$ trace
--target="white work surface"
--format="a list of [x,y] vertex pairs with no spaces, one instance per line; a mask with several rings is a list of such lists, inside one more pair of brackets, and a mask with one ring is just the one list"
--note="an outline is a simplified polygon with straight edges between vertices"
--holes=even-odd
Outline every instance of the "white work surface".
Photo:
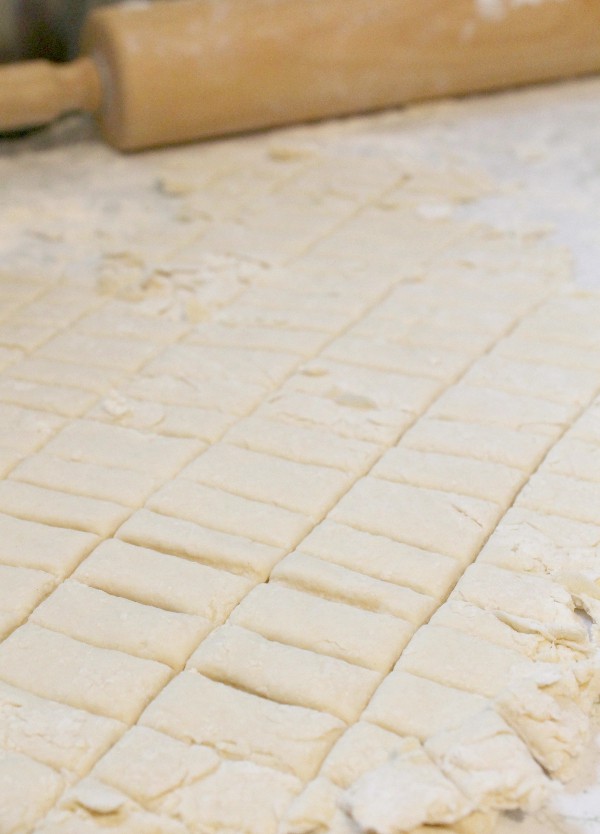
[[[579,287],[600,289],[600,78],[466,100],[429,104],[377,116],[287,130],[240,140],[122,156],[102,145],[88,121],[72,118],[53,128],[21,139],[0,141],[0,275],[65,275],[83,288],[139,281],[149,264],[169,264],[169,251],[188,246],[219,212],[219,206],[200,205],[187,181],[196,154],[205,154],[219,166],[237,148],[250,154],[263,145],[271,149],[272,157],[292,166],[324,147],[328,154],[374,160],[381,156],[443,172],[463,171],[474,192],[471,198],[446,202],[437,195],[422,198],[421,215],[432,220],[449,218],[474,221],[560,247],[562,264],[571,264],[573,279]],[[516,812],[502,817],[497,834],[600,834],[600,758],[591,746],[581,765],[582,774],[534,820]],[[178,298],[167,295],[176,317]],[[154,280],[170,281],[158,268]],[[210,305],[221,301],[210,297],[197,303]],[[244,182],[239,178],[239,199],[243,199]],[[116,412],[123,406],[118,397],[112,405]]]

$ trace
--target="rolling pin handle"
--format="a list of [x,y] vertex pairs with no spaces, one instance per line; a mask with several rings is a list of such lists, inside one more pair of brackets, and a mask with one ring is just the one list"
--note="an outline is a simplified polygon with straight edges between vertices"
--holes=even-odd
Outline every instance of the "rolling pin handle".
[[0,67],[0,132],[7,132],[46,124],[67,113],[77,111],[95,112],[100,108],[102,90],[99,75],[93,60],[87,56],[66,64],[58,64],[43,60],[18,63]]

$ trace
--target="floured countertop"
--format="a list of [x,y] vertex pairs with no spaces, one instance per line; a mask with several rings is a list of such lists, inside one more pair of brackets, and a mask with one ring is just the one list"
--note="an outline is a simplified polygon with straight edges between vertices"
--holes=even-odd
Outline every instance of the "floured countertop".
[[0,144],[0,829],[3,834],[206,834],[355,834],[358,830],[475,833],[516,834],[599,834],[600,728],[596,718],[600,551],[600,79],[572,83],[123,157],[100,144],[88,122],[73,117],[49,131]]

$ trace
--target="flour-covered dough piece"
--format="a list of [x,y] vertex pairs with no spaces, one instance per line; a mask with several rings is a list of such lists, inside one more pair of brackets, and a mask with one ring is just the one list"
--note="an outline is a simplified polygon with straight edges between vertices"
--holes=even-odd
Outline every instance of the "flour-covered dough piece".
[[489,708],[476,715],[455,729],[446,731],[434,736],[425,743],[424,748],[449,779],[460,788],[479,810],[507,810],[516,809],[536,811],[546,797],[550,782],[536,763],[526,746],[495,711]]
[[203,779],[194,781],[166,795],[159,803],[160,810],[166,816],[183,821],[187,831],[200,831],[209,834],[276,834],[279,820],[294,797],[301,789],[302,783],[292,775],[273,770],[247,761],[224,761],[218,769]]
[[364,720],[360,720],[347,729],[333,747],[323,764],[320,773],[341,788],[348,788],[368,771],[380,766],[393,757],[414,748],[414,739],[404,738]]
[[211,680],[193,671],[187,671],[175,677],[152,702],[140,719],[141,724],[185,741],[210,746],[228,758],[244,759],[293,774],[305,780],[313,777],[325,754],[344,728],[343,722],[328,714],[297,706],[280,704]]
[[414,627],[390,615],[367,611],[338,602],[334,602],[290,589],[275,583],[256,587],[233,612],[230,619],[232,623],[257,632],[268,639],[325,654],[381,672],[388,672],[410,638]]
[[157,478],[132,470],[119,469],[91,463],[66,460],[46,454],[40,453],[23,461],[13,472],[13,476],[19,481],[68,493],[106,500],[135,508],[141,505],[144,501],[158,486],[160,482]]
[[598,522],[598,508],[600,504],[600,481],[595,483],[561,475],[548,474],[544,471],[535,474],[524,488],[519,501],[520,506],[544,513],[553,513],[576,521],[587,522],[594,524]]
[[0,830],[5,834],[20,834],[30,831],[40,817],[49,810],[64,788],[64,780],[56,771],[21,754],[0,750]]
[[98,757],[116,741],[124,729],[124,725],[116,720],[99,716],[33,695],[28,692],[0,682],[0,747],[4,750],[26,755],[57,770],[80,774],[86,773]]
[[524,741],[535,758],[547,772],[565,781],[572,777],[576,760],[589,740],[590,729],[589,710],[592,703],[596,701],[600,688],[600,672],[597,662],[579,661],[568,666],[551,663],[536,664],[529,675],[518,677],[499,693],[494,702],[496,710]]
[[430,416],[443,419],[479,423],[542,435],[548,438],[557,438],[569,426],[576,414],[577,406],[554,403],[537,397],[524,394],[513,394],[491,388],[477,387],[461,383],[447,390],[435,403],[430,410]]
[[543,634],[551,642],[559,641],[583,644],[587,639],[586,629],[574,612],[574,604],[570,594],[560,585],[547,578],[524,575],[485,564],[475,564],[468,568],[453,592],[451,599],[465,600],[494,613],[496,617],[518,631]]
[[380,834],[400,834],[408,832],[423,824],[432,825],[450,823],[468,815],[473,809],[473,804],[430,758],[416,740],[411,744],[407,739],[406,749],[379,767],[368,772],[347,790],[342,799],[342,807],[362,830],[376,832]]
[[86,462],[102,466],[129,469],[162,479],[172,477],[203,448],[202,444],[192,440],[169,438],[116,426],[111,426],[89,420],[81,420],[70,423],[45,446],[45,452],[68,460]]

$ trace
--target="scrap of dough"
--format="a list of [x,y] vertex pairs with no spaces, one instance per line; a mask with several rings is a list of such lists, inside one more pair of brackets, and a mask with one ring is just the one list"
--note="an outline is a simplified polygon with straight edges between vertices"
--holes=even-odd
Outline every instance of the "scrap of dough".
[[332,657],[270,641],[259,635],[233,625],[224,625],[202,642],[188,662],[188,666],[213,679],[283,704],[294,704],[330,713],[349,723],[356,720],[380,680],[380,675],[375,672]]
[[288,773],[293,773],[307,781],[314,776],[326,752],[345,727],[343,722],[331,715],[292,705],[279,704],[211,680],[193,671],[188,671],[178,675],[162,690],[142,715],[140,723],[181,740],[209,746],[228,758],[244,759]]
[[546,797],[550,783],[524,744],[499,715],[489,707],[457,727],[434,736],[425,742],[424,748],[449,779],[460,788],[479,811],[519,809],[533,811],[538,809]]
[[[518,678],[499,693],[494,702],[497,711],[527,745],[532,755],[547,772],[565,781],[573,776],[575,761],[589,739],[590,727],[589,717],[580,703],[578,680],[570,669],[552,664],[537,664],[529,675]],[[579,665],[581,675],[590,674],[586,682],[591,685],[591,694],[594,701],[600,690],[600,674],[589,664]]]
[[368,611],[300,592],[275,583],[258,586],[244,599],[231,615],[229,622],[257,632],[269,639],[328,655],[381,672],[388,672],[412,635],[414,627],[390,615]]
[[200,831],[207,834],[276,834],[278,822],[295,795],[299,793],[302,786],[301,782],[290,774],[270,770],[253,762],[241,761],[224,761],[218,769],[201,780],[197,780],[166,795],[157,805],[163,814],[182,821],[188,831]]
[[376,769],[369,771],[348,789],[341,800],[342,807],[362,830],[382,834],[402,834],[424,824],[431,825],[449,823],[468,815],[473,809],[473,804],[442,772],[425,752],[418,742],[414,741],[413,745],[407,744],[407,749]]
[[468,601],[486,610],[492,611],[498,618],[520,632],[540,634],[552,642],[558,641],[582,645],[588,641],[585,628],[574,612],[574,605],[570,594],[559,584],[548,578],[532,576],[505,570],[489,565],[477,563],[469,567],[458,583],[452,595],[453,599]]

